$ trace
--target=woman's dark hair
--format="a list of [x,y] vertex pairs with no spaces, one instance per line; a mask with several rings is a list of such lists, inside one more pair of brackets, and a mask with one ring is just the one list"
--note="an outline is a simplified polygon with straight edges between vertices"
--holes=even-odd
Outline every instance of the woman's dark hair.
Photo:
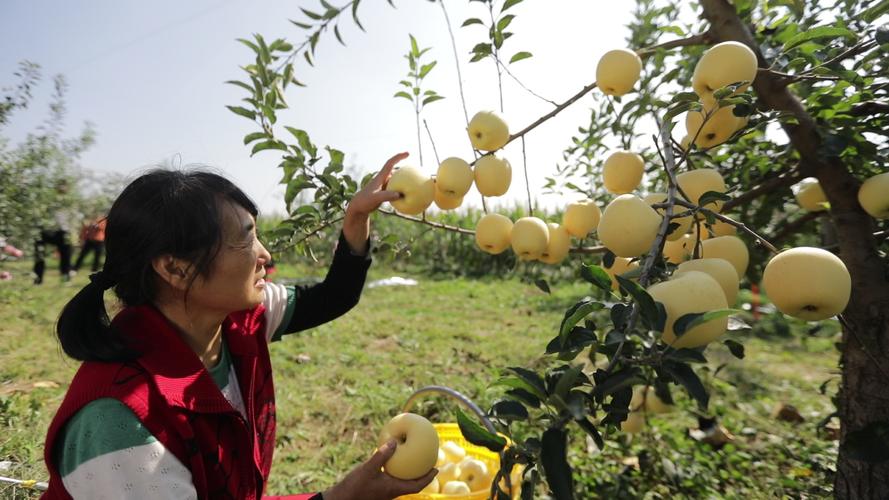
[[91,282],[69,301],[60,315],[56,329],[62,348],[69,357],[84,361],[123,361],[133,359],[140,354],[130,347],[125,339],[111,328],[103,297],[103,291],[111,286],[124,306],[135,306],[153,303],[157,293],[157,276],[151,263],[156,257],[167,254],[191,263],[195,272],[191,277],[208,276],[212,262],[221,247],[222,237],[222,202],[233,203],[242,207],[255,217],[258,211],[254,203],[235,185],[220,175],[202,170],[187,171],[156,169],[139,176],[123,190],[108,212],[106,231],[106,260],[101,274],[92,276]]

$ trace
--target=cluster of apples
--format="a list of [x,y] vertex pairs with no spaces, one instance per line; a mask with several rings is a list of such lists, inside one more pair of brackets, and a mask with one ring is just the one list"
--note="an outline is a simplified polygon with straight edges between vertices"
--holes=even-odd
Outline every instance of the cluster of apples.
[[474,168],[466,161],[458,157],[449,157],[441,162],[434,177],[424,174],[419,168],[411,166],[402,166],[394,171],[388,183],[387,189],[402,193],[404,197],[391,203],[396,210],[407,215],[416,215],[422,213],[433,203],[442,210],[452,210],[462,205],[465,196],[474,184],[482,196],[495,197],[504,195],[510,187],[512,175],[511,165],[506,158],[490,153],[503,147],[509,141],[509,131],[506,122],[494,111],[480,111],[472,118],[467,129],[472,145],[476,150],[488,152],[476,161]]
[[[889,172],[872,176],[863,182],[859,189],[858,196],[859,203],[864,210],[875,219],[889,219]],[[809,177],[802,180],[792,187],[795,197],[799,206],[809,212],[818,212],[827,210],[829,206],[827,198],[820,184],[816,178]]]
[[[394,477],[402,479],[414,479],[424,476],[435,466],[439,469],[438,475],[420,492],[425,494],[466,495],[475,492],[490,490],[493,479],[497,471],[488,468],[486,463],[467,454],[466,450],[454,441],[446,441],[440,444],[438,434],[430,421],[422,416],[411,413],[402,413],[392,418],[383,428],[378,441],[380,446],[394,439],[397,445],[394,453],[384,465],[384,471]],[[518,485],[521,479],[520,473],[517,477],[511,477],[513,484]]]

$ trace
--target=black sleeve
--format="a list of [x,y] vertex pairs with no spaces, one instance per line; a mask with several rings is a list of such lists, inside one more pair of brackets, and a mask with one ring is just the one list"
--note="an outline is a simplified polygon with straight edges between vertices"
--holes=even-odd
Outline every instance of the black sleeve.
[[354,255],[341,231],[332,263],[323,282],[312,285],[298,285],[294,287],[294,311],[284,333],[293,333],[312,328],[332,320],[346,313],[358,303],[365,282],[368,269],[371,264],[371,243],[369,238],[366,255]]

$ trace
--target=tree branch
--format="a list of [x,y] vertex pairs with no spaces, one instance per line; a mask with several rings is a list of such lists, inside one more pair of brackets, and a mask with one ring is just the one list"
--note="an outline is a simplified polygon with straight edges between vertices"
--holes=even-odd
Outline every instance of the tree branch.
[[737,206],[741,206],[763,195],[768,194],[780,188],[792,185],[802,179],[802,175],[799,172],[799,170],[794,168],[789,171],[780,174],[765,180],[752,189],[743,193],[724,204],[722,211],[728,211]]

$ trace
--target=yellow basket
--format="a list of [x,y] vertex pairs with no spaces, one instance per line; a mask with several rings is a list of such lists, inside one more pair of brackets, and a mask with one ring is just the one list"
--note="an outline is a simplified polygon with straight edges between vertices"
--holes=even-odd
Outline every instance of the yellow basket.
[[[467,455],[484,462],[488,469],[495,471],[500,469],[500,460],[499,455],[484,447],[475,445],[466,440],[462,434],[457,423],[433,423],[439,437],[440,444],[449,441],[453,441],[464,449]],[[490,488],[483,491],[470,492],[470,494],[458,495],[432,494],[420,493],[401,496],[397,499],[408,500],[485,500],[490,498]]]
[[[500,470],[500,455],[482,446],[475,445],[469,442],[462,434],[457,423],[434,423],[433,425],[439,437],[439,444],[452,441],[462,447],[468,456],[482,461],[490,471]],[[409,399],[403,408],[403,412],[408,412],[419,397],[432,393],[443,394],[454,398],[481,419],[490,432],[494,432],[494,428],[480,409],[464,395],[450,388],[439,386],[427,386],[416,391]],[[490,498],[490,488],[482,491],[476,491],[462,495],[453,495],[420,493],[401,496],[397,499],[404,500],[486,500]],[[499,434],[507,439],[507,446],[512,444],[507,437]]]

